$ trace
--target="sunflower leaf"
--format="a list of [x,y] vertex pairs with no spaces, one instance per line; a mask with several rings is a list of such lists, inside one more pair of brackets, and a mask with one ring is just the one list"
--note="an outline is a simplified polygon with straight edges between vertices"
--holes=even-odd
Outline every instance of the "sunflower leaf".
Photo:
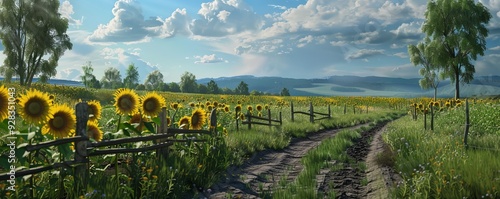
[[10,121],[6,119],[5,121],[4,119],[4,121],[0,123],[0,129],[4,132],[9,132],[8,125],[8,121]]
[[139,135],[141,135],[141,132],[137,129],[136,128],[136,127],[129,123],[122,123],[122,125],[130,130],[131,130],[138,134]]
[[145,127],[152,133],[155,133],[155,130],[152,124],[152,122],[144,122]]
[[66,160],[69,160],[70,159],[73,152],[72,151],[70,148],[70,143],[65,143],[67,144],[59,145],[58,146],[59,152],[64,156],[62,157]]
[[124,128],[125,129],[122,129],[124,135],[128,137],[130,137],[130,134],[128,130]]

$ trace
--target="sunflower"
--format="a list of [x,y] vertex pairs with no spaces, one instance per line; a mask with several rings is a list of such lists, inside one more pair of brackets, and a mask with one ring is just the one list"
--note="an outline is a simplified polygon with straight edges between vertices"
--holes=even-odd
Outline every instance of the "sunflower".
[[197,109],[192,112],[192,115],[190,119],[190,127],[193,129],[197,130],[201,129],[204,124],[206,121],[206,112],[202,109]]
[[101,117],[102,108],[100,102],[95,100],[92,100],[88,102],[88,105],[89,121],[95,122],[98,122]]
[[123,89],[118,89],[115,93],[115,101],[114,105],[116,108],[116,112],[119,114],[124,115],[126,114],[131,115],[137,112],[138,110],[139,97],[138,96],[133,90],[129,89],[125,89],[121,88]]
[[177,103],[173,103],[169,106],[171,106],[171,108],[175,109],[173,110],[178,110],[180,107],[181,106]]
[[189,116],[185,116],[181,118],[178,122],[179,128],[184,129],[189,129],[190,121],[191,118]]
[[73,135],[75,131],[76,119],[74,114],[74,110],[66,105],[53,105],[53,112],[49,116],[50,118],[43,128],[41,133],[45,134],[50,133],[56,137],[59,138],[67,137]]
[[262,105],[258,104],[256,107],[257,111],[260,111],[258,112],[262,111],[263,107]]
[[224,106],[224,112],[228,113],[230,110],[230,109],[229,105],[225,105],[227,106]]
[[89,121],[87,124],[87,135],[88,137],[93,139],[98,142],[102,140],[103,134],[102,130],[98,127],[98,123],[93,121]]
[[242,108],[241,105],[237,105],[235,108],[235,112],[241,112]]
[[1,87],[0,85],[0,121],[2,121],[8,117],[8,109],[9,93],[7,89],[7,88],[2,85]]
[[136,113],[133,115],[132,116],[129,121],[130,124],[138,124],[138,126],[136,128],[137,130],[142,131],[143,127],[144,127],[144,123],[147,122],[147,118],[143,117],[140,113]]
[[33,89],[33,90],[30,89],[27,93],[19,97],[19,103],[20,109],[19,113],[23,119],[29,123],[37,124],[41,124],[49,120],[49,116],[51,112],[49,107],[52,105],[52,101],[49,99],[49,95]]
[[148,93],[144,96],[141,99],[142,103],[141,110],[144,115],[154,117],[158,116],[162,109],[165,105],[165,99],[161,96],[158,94],[154,92],[150,93]]

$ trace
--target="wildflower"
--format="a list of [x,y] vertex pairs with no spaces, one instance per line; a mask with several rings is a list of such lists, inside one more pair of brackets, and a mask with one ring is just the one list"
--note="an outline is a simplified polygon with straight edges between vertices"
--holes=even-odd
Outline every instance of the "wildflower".
[[98,123],[93,121],[89,121],[87,124],[87,135],[88,137],[93,139],[98,142],[102,140],[103,134],[102,130],[98,128]]
[[202,128],[202,127],[206,121],[206,112],[202,109],[198,109],[194,110],[190,119],[190,127],[197,130]]
[[72,109],[66,105],[57,105],[53,107],[53,112],[49,115],[50,119],[44,126],[42,130],[42,134],[52,133],[55,137],[60,138],[67,137],[74,134],[76,122],[76,118]]
[[181,118],[178,122],[179,128],[184,129],[189,129],[189,126],[191,122],[190,119],[192,119],[188,116],[185,116]]
[[144,97],[141,98],[142,103],[141,110],[144,115],[148,116],[155,117],[160,113],[163,106],[165,106],[165,99],[161,96],[158,94],[154,92],[146,94]]
[[125,115],[132,115],[137,112],[138,112],[138,108],[139,98],[137,94],[132,90],[128,89],[125,89],[121,88],[123,89],[118,89],[115,93],[115,101],[114,106],[116,107],[116,111],[118,114]]
[[8,117],[9,96],[9,93],[6,87],[2,85],[1,87],[0,85],[0,121],[2,121]]
[[53,102],[50,100],[48,95],[37,90],[29,90],[26,94],[19,96],[19,102],[20,108],[19,113],[23,118],[23,119],[29,123],[37,124],[41,124],[49,120],[50,116],[50,108]]

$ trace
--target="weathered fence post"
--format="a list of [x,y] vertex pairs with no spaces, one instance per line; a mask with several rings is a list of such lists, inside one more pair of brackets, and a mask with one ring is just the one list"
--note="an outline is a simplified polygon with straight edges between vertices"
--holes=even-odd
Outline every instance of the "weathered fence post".
[[291,102],[290,106],[291,104],[291,121],[294,122],[294,109],[293,102]]
[[279,121],[281,127],[282,124],[282,114],[280,110],[279,115]]
[[313,105],[311,101],[310,104],[310,122],[313,123],[314,123],[314,114]]
[[368,115],[368,111],[369,107],[367,104],[366,108],[366,112]]
[[429,122],[431,122],[430,126],[431,124],[431,129],[433,132],[434,128],[434,110],[433,112],[434,101],[430,107],[431,112],[430,110],[431,116],[431,121]]
[[328,106],[328,118],[331,118],[331,108],[329,103]]
[[252,117],[249,110],[248,109],[247,113],[246,117],[247,116],[246,120],[247,118],[248,128],[250,131],[251,127],[251,117]]
[[414,109],[414,113],[413,111],[414,115],[414,120],[417,120],[418,119],[417,116],[418,118],[417,113],[417,106],[415,103],[414,106],[415,104]]
[[266,109],[268,110],[268,121],[270,128],[272,124],[272,122],[271,119],[272,121],[271,114],[271,110],[270,109]]
[[356,105],[353,105],[353,113],[356,114]]
[[468,101],[466,98],[465,104],[466,108],[465,106],[465,120],[466,118],[465,124],[464,141],[465,148],[467,149],[468,147],[467,139],[468,139],[469,128],[470,124],[469,111],[469,106]]
[[215,108],[211,111],[210,118],[210,129],[212,129],[213,128],[215,133],[217,133],[217,117],[216,108]]
[[427,126],[426,117],[427,113],[425,109],[425,107],[423,112],[424,114],[424,130],[427,130]]
[[235,112],[236,126],[236,130],[239,131],[239,121],[238,123],[239,119],[238,108],[235,108]]
[[[74,178],[75,184],[74,190],[77,195],[82,195],[85,191],[87,184],[88,173],[87,168],[88,159],[87,148],[88,141],[76,141],[75,144],[75,150],[74,161],[78,163],[86,163],[84,164],[80,164],[75,167],[75,174]],[[87,102],[79,102],[76,106],[75,110],[76,112],[76,135],[81,136],[87,138],[87,131],[86,133],[88,118],[89,120],[88,107]]]
[[346,114],[346,104],[344,104],[343,114]]
[[[167,116],[166,110],[167,112],[166,107],[163,107],[161,112],[160,113],[159,118],[160,116],[160,123],[159,128],[158,128],[156,133],[159,134],[169,133],[168,132],[168,123],[166,119],[166,114]],[[157,149],[157,157],[161,157],[165,160],[167,159],[168,155],[168,147],[163,148]],[[159,143],[159,144],[163,143],[163,142],[160,138]]]

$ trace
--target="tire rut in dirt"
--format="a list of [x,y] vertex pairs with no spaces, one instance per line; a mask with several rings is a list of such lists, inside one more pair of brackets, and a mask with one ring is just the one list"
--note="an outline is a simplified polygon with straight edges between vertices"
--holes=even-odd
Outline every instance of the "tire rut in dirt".
[[[327,130],[311,134],[306,138],[294,138],[291,142],[289,146],[282,150],[268,150],[257,153],[254,157],[239,168],[229,173],[225,181],[212,186],[213,193],[209,194],[208,198],[227,198],[229,194],[234,198],[267,198],[271,196],[272,190],[281,180],[285,180],[289,182],[293,181],[303,169],[300,158],[304,157],[309,150],[319,145],[323,140],[334,136],[340,129],[334,130]],[[354,127],[344,128],[351,129],[359,128],[367,125],[358,125]]]
[[367,156],[370,150],[371,140],[374,135],[388,123],[384,122],[367,131],[361,133],[361,137],[353,140],[354,144],[346,149],[347,155],[352,159],[348,162],[336,162],[342,168],[334,171],[329,170],[324,173],[323,181],[317,183],[319,184],[318,191],[325,194],[325,198],[330,196],[328,194],[333,188],[336,194],[336,198],[342,199],[362,198],[366,197],[365,186],[362,182],[366,177],[364,167],[361,167],[359,163],[364,163]]

